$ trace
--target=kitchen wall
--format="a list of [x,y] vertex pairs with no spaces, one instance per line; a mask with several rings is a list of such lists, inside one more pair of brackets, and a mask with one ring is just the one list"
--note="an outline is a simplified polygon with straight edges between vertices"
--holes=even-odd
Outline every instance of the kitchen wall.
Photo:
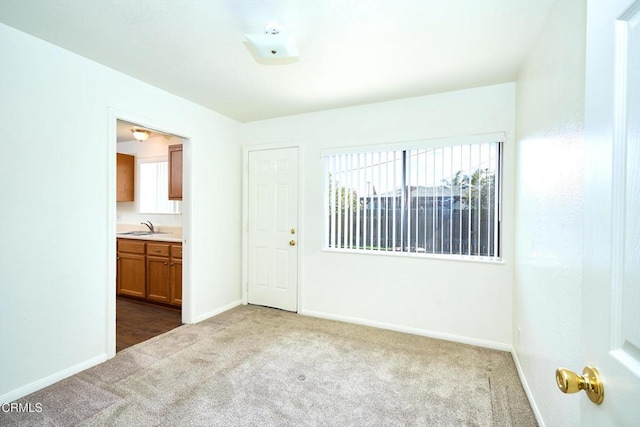
[[558,0],[551,9],[536,45],[523,68],[517,82],[517,185],[516,258],[514,304],[514,347],[529,391],[541,420],[548,426],[580,426],[579,399],[562,395],[555,384],[554,373],[559,365],[581,370],[581,318],[582,270],[584,101],[586,26],[586,1]]
[[4,367],[0,376],[0,402],[10,401],[108,359],[115,328],[115,120],[120,118],[185,136],[186,194],[183,204],[185,212],[185,274],[190,286],[184,293],[192,321],[203,319],[240,303],[241,156],[239,124],[233,120],[4,25],[0,23],[0,128],[2,132],[0,164],[0,230],[2,253],[0,260],[0,366]]
[[[302,197],[300,201],[301,300],[299,311],[304,314],[344,320],[504,349],[510,349],[512,336],[513,225],[514,203],[514,156],[515,84],[503,84],[493,86],[369,105],[280,118],[244,124],[242,128],[242,143],[246,150],[256,146],[273,144],[296,145],[300,146]],[[323,251],[323,176],[321,150],[339,147],[488,133],[505,132],[503,238],[503,263],[487,263],[328,252]]]
[[[133,155],[136,157],[136,164],[141,159],[156,159],[163,158],[167,159],[169,145],[183,144],[183,139],[176,136],[161,136],[152,136],[142,142],[137,140],[117,142],[117,153]],[[163,227],[182,227],[182,214],[157,214],[139,213],[137,201],[131,202],[117,202],[117,214],[116,218],[118,225],[133,225],[140,226],[140,230],[145,227],[139,223],[145,221],[151,221],[157,229],[161,231]],[[135,191],[137,195],[139,191],[139,175],[136,169],[135,180]],[[181,205],[181,201],[176,202]]]

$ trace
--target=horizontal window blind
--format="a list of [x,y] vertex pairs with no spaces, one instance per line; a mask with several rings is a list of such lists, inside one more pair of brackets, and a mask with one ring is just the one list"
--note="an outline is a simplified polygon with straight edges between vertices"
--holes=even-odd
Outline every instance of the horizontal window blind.
[[501,142],[489,142],[433,147],[332,154],[324,155],[324,165],[326,180],[325,205],[325,248],[332,249],[460,256],[500,258],[500,190]]

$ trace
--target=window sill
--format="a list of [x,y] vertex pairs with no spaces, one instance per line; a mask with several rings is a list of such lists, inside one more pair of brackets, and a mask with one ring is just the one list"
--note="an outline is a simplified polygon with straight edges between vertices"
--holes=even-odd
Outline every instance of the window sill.
[[323,247],[322,252],[348,254],[370,256],[370,255],[379,256],[396,257],[445,261],[466,262],[496,265],[505,265],[506,263],[503,258],[499,258],[482,256],[452,255],[429,254],[392,251],[362,250],[343,249],[324,248]]

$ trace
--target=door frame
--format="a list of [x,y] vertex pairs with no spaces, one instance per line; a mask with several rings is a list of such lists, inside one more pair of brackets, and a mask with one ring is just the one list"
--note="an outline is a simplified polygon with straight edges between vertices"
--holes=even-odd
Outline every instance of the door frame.
[[241,274],[242,288],[242,305],[248,305],[248,244],[249,222],[249,210],[248,206],[249,198],[249,152],[296,148],[298,156],[298,173],[297,230],[297,244],[298,248],[297,265],[297,313],[302,312],[303,290],[302,280],[303,274],[303,270],[302,255],[304,251],[304,225],[302,221],[304,203],[303,190],[304,179],[300,171],[304,170],[303,164],[302,147],[300,142],[290,142],[274,143],[246,146],[243,147],[242,159],[242,270]]
[[116,169],[117,121],[121,120],[138,124],[142,127],[149,128],[177,136],[183,139],[183,192],[182,215],[183,271],[183,295],[181,311],[182,323],[188,324],[194,322],[194,306],[195,296],[191,284],[191,262],[190,245],[184,245],[191,240],[191,214],[192,210],[191,201],[191,140],[187,132],[163,121],[159,121],[128,112],[109,107],[108,112],[107,147],[108,169],[107,204],[107,273],[106,292],[107,326],[107,358],[111,359],[116,353],[116,274],[117,264],[115,255],[117,250],[116,245],[116,225],[117,221],[116,188]]

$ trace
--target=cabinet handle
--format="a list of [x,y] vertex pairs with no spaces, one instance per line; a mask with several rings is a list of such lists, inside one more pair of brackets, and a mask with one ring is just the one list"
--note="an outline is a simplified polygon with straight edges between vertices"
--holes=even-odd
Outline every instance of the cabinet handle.
[[176,264],[172,263],[169,265],[173,266]]
[[165,262],[164,265],[168,265],[169,264]]
[[158,249],[154,249],[154,252],[159,253],[162,251]]

